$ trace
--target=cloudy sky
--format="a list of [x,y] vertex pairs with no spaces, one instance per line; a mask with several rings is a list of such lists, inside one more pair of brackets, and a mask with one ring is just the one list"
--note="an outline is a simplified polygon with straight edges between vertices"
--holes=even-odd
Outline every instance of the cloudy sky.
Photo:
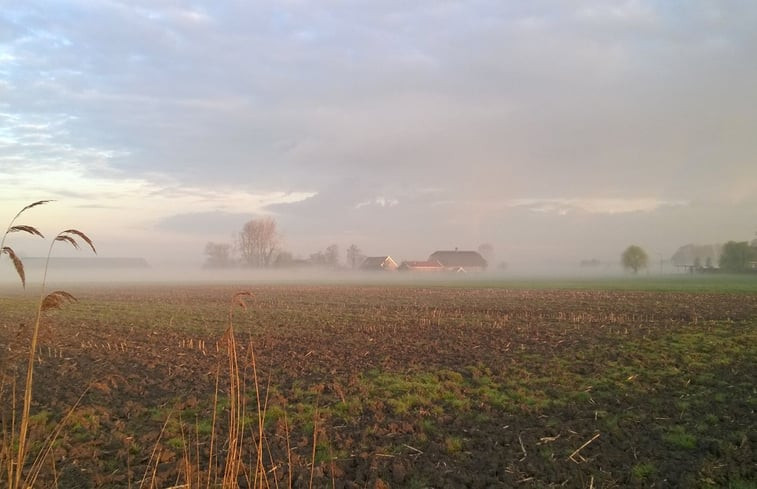
[[[353,242],[369,255],[389,254],[400,259],[423,259],[434,250],[492,243],[499,259],[511,263],[568,262],[591,258],[615,261],[624,247],[635,242],[654,254],[671,255],[679,245],[752,239],[757,228],[757,2],[742,0],[393,1],[200,1],[156,0],[68,1],[4,0],[0,9],[0,218],[9,220],[25,203],[52,198],[57,202],[30,210],[23,220],[49,234],[74,226],[92,235],[102,255],[201,260],[206,241],[227,241],[250,218],[270,215],[277,220],[286,248],[303,257],[336,242],[343,250]],[[14,248],[35,254],[34,239],[14,235]]]

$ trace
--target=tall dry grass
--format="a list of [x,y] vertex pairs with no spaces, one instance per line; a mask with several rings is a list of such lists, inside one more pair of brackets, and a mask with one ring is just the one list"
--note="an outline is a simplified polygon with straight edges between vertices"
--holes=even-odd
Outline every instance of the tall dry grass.
[[[0,449],[0,461],[4,467],[5,483],[9,489],[30,488],[34,486],[43,464],[49,454],[54,442],[59,435],[67,418],[76,406],[73,406],[55,428],[41,444],[42,448],[30,464],[28,459],[30,455],[29,424],[30,426],[34,368],[41,321],[44,312],[61,307],[65,302],[77,300],[74,296],[65,291],[56,291],[46,294],[47,274],[54,246],[58,242],[66,242],[79,249],[79,239],[85,243],[96,253],[92,240],[82,231],[75,229],[67,229],[57,234],[50,244],[46,258],[35,319],[30,340],[27,367],[23,390],[23,405],[17,420],[16,407],[17,399],[15,378],[12,384],[12,401],[10,426],[3,422],[2,445]],[[25,271],[21,260],[10,246],[4,246],[8,235],[15,232],[24,232],[35,236],[44,237],[35,227],[28,225],[14,225],[19,216],[29,209],[50,202],[49,200],[41,200],[26,206],[14,216],[6,230],[0,243],[1,252],[9,255],[24,287],[26,283]]]
[[[195,446],[181,427],[181,436],[184,441],[180,479],[171,489],[238,489],[242,487],[253,489],[290,489],[294,487],[292,452],[289,423],[285,410],[283,415],[284,439],[286,446],[286,460],[277,460],[272,453],[269,437],[265,429],[271,383],[270,374],[264,386],[259,377],[257,361],[252,340],[247,344],[249,354],[240,358],[234,322],[234,312],[239,309],[248,310],[248,301],[254,297],[248,290],[235,293],[232,297],[228,315],[228,325],[220,342],[224,347],[226,364],[222,375],[220,363],[216,371],[215,391],[212,406],[212,416],[209,447],[206,463],[202,464],[200,458],[200,437],[196,429],[194,437]],[[225,433],[219,433],[218,407],[221,401],[219,394],[222,381],[228,391],[227,427]],[[313,421],[313,434],[308,487],[313,487],[316,466],[315,462],[319,428],[317,421],[318,413],[316,409]],[[147,473],[157,467],[151,463],[140,484],[140,489],[155,489],[156,473],[149,477]],[[254,401],[254,427],[245,432],[245,421],[248,417],[251,401]],[[278,471],[284,464],[288,467],[286,480],[280,480]],[[222,450],[225,455],[220,463]]]
[[[186,489],[237,489],[241,486],[249,488],[293,488],[292,451],[289,423],[285,411],[283,420],[285,430],[286,460],[276,460],[272,453],[265,427],[271,381],[269,376],[264,394],[258,374],[258,367],[252,340],[248,346],[249,355],[240,358],[234,322],[235,311],[248,309],[247,302],[254,297],[250,291],[240,291],[232,296],[228,314],[228,326],[222,338],[226,359],[224,381],[228,390],[228,426],[225,433],[220,433],[218,414],[222,376],[220,363],[217,369],[208,457],[204,464],[200,459],[200,435],[197,426],[193,437],[180,423],[182,440],[185,440],[181,462],[180,481],[172,487]],[[2,438],[0,442],[0,486],[10,489],[30,489],[35,487],[44,464],[50,462],[53,473],[53,483],[57,488],[56,460],[49,460],[55,440],[59,438],[69,418],[84,397],[86,390],[42,441],[29,439],[35,362],[42,318],[45,313],[78,299],[62,289],[47,293],[47,275],[51,257],[56,243],[66,243],[77,249],[84,243],[96,254],[94,243],[85,233],[77,229],[67,229],[57,234],[51,241],[45,262],[36,312],[29,342],[26,374],[21,395],[17,392],[16,380],[9,386],[11,400],[10,421],[3,419]],[[13,217],[0,242],[0,255],[7,253],[25,289],[26,276],[22,260],[11,247],[5,245],[7,237],[12,233],[20,232],[43,238],[43,234],[31,225],[15,225],[16,220],[27,210],[52,201],[43,199],[26,206]],[[158,484],[159,445],[170,420],[170,413],[159,434],[138,488],[161,489]],[[248,417],[248,382],[254,394],[256,426],[255,431],[245,432],[245,421]],[[309,487],[313,486],[318,428],[316,411],[313,426],[313,445],[310,467]],[[288,467],[286,480],[279,480],[277,469],[285,463]],[[32,453],[31,444],[41,447]],[[23,403],[19,413],[17,407],[19,400]],[[0,395],[7,386],[0,386]],[[222,450],[225,455],[221,461]]]

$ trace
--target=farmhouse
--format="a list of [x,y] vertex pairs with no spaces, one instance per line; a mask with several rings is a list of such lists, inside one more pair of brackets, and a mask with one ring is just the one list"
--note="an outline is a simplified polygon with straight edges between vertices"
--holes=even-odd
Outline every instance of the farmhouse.
[[394,271],[398,269],[397,263],[389,256],[381,256],[377,257],[368,257],[364,259],[359,268],[360,270],[371,271]]
[[477,251],[462,251],[454,250],[452,251],[436,251],[429,257],[429,261],[438,261],[448,271],[467,272],[484,271],[487,266],[487,262]]
[[431,272],[435,272],[444,271],[445,269],[441,263],[435,260],[429,261],[403,261],[399,267],[399,271]]

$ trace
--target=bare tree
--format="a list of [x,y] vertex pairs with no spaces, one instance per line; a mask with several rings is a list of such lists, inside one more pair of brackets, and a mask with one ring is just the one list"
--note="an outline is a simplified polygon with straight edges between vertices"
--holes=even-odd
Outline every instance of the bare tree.
[[486,260],[488,264],[493,264],[495,260],[494,247],[489,243],[483,243],[478,247],[478,251],[482,257]]
[[332,244],[326,248],[325,253],[325,260],[327,265],[333,267],[338,267],[339,263],[339,250],[338,245]]
[[238,236],[237,244],[242,260],[246,265],[254,267],[267,267],[271,264],[275,252],[279,245],[280,238],[276,229],[276,221],[269,217],[256,219],[247,222]]
[[294,262],[294,257],[291,252],[285,251],[280,251],[277,256],[274,262],[273,261],[273,266],[280,268],[284,268],[291,267]]
[[362,261],[364,257],[359,247],[353,244],[346,250],[347,261],[348,265],[352,268],[356,268]]
[[320,251],[310,254],[309,259],[310,263],[317,266],[331,267],[336,268],[339,264],[339,250],[337,244],[333,244],[328,246],[325,251]]
[[231,245],[227,243],[208,242],[205,247],[204,253],[207,257],[204,266],[209,267],[227,267],[231,265]]
[[326,257],[323,251],[318,251],[309,255],[309,260],[310,264],[318,266],[321,266],[326,264]]

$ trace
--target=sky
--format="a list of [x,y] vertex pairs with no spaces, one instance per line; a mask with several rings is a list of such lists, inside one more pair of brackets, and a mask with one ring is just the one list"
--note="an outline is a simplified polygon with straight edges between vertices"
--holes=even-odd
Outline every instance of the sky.
[[[366,255],[390,255],[398,259],[424,259],[436,249],[473,249],[490,242],[498,260],[512,265],[574,263],[585,258],[616,262],[626,245],[639,244],[653,257],[670,257],[680,245],[754,239],[757,222],[757,2],[732,0],[393,1],[204,1],[150,0],[74,1],[0,0],[0,220],[10,220],[25,204],[45,198],[56,201],[27,211],[19,223],[35,225],[48,236],[74,226],[90,235],[102,256],[140,256],[149,260],[201,262],[207,241],[231,242],[246,220],[268,216],[276,219],[284,248],[303,258],[334,243],[343,250],[355,243]],[[38,255],[48,243],[15,234],[9,242],[21,254]]]

